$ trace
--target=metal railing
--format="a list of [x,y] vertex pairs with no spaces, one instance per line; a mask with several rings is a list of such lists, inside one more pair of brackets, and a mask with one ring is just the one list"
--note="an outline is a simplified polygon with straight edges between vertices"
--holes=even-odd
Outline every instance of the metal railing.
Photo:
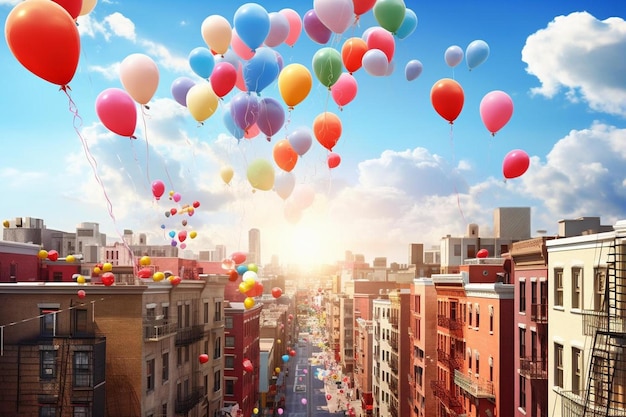
[[171,321],[167,319],[151,319],[147,318],[143,320],[144,332],[144,337],[145,341],[158,341],[163,339],[176,333],[177,331],[177,323]]
[[544,324],[548,323],[548,303],[541,303],[539,304],[531,304],[531,321],[537,323]]
[[548,374],[547,367],[548,363],[546,358],[537,358],[527,357],[525,358],[520,358],[520,375],[530,379],[544,380],[548,378]]
[[476,398],[495,398],[495,392],[493,383],[472,377],[464,374],[458,370],[455,370],[454,380],[455,384],[472,396]]

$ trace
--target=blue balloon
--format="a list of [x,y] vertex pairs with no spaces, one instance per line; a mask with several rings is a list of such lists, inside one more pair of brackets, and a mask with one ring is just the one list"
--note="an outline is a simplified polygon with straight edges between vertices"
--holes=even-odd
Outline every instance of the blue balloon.
[[411,60],[406,64],[405,69],[405,74],[407,81],[411,81],[419,77],[420,74],[422,73],[423,67],[422,63],[418,60]]
[[283,362],[288,362],[289,358],[290,357],[286,354],[281,356],[283,357],[282,358]]
[[412,10],[407,8],[405,14],[403,21],[398,29],[395,34],[399,39],[405,39],[415,31],[418,22],[416,14]]
[[270,30],[270,18],[266,9],[255,3],[248,3],[239,7],[235,13],[233,23],[238,36],[252,51],[262,45]]
[[208,79],[213,71],[215,64],[215,60],[210,50],[204,47],[198,47],[193,49],[190,53],[188,58],[190,66],[194,73],[203,78]]
[[275,51],[268,47],[262,47],[257,49],[255,55],[246,62],[241,70],[247,91],[259,93],[266,87],[276,80],[279,72],[279,66],[277,56]]
[[172,231],[169,232],[169,236],[172,238],[174,238],[176,236],[176,232],[172,230]]
[[486,42],[482,40],[475,40],[470,43],[466,49],[465,55],[467,64],[469,69],[471,70],[484,62],[488,57],[490,52],[490,48]]
[[247,265],[240,265],[236,267],[236,270],[239,275],[243,275],[244,273],[248,271],[248,269]]
[[234,137],[238,140],[242,139],[245,135],[245,131],[238,126],[235,122],[232,116],[230,109],[230,104],[226,104],[228,105],[224,106],[223,121],[225,125],[228,130],[232,135]]
[[165,229],[165,225],[163,224],[161,224],[161,229]]

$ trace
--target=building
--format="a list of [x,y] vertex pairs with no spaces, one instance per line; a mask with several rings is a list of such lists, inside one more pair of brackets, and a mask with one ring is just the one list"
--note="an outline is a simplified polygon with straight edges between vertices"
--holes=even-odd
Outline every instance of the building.
[[[394,354],[397,355],[398,367],[398,371],[396,375],[398,379],[398,388],[391,393],[391,414],[394,415],[394,412],[399,416],[409,415],[413,405],[411,399],[412,394],[409,387],[409,378],[411,374],[411,362],[412,342],[406,329],[410,328],[410,320],[411,316],[410,303],[410,288],[399,288],[389,293],[389,299],[391,303],[390,317],[391,327],[391,346],[392,350],[391,359],[393,364]],[[397,399],[398,409],[394,410],[393,405]]]
[[248,249],[247,262],[255,264],[262,266],[261,259],[261,239],[260,230],[255,228],[251,228],[248,233]]
[[[0,316],[4,322],[17,324],[2,325],[3,342],[0,360],[3,376],[0,380],[0,414],[13,416],[52,415],[61,417],[83,415],[110,417],[133,416],[163,417],[176,415],[195,416],[213,415],[222,409],[223,351],[223,289],[226,276],[208,276],[196,281],[183,281],[176,287],[164,282],[139,285],[109,286],[51,282],[0,284]],[[207,354],[206,364],[198,361],[201,354]]]
[[398,417],[398,411],[399,407],[397,395],[399,390],[398,375],[399,368],[397,334],[393,330],[391,315],[391,301],[387,297],[373,300],[374,320],[370,321],[374,328],[373,355],[373,372],[372,391],[374,411],[373,415],[377,417],[381,416]]

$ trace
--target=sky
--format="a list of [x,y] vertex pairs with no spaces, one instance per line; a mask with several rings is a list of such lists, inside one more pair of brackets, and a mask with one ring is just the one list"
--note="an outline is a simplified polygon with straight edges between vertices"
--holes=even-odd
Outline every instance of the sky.
[[[501,207],[531,207],[531,234],[543,230],[556,235],[558,220],[597,215],[605,225],[626,217],[626,5],[622,0],[527,2],[474,1],[422,2],[405,0],[405,7],[417,15],[416,29],[403,39],[395,37],[390,73],[378,77],[361,68],[353,73],[359,87],[355,99],[340,109],[313,70],[313,57],[322,47],[340,51],[345,41],[381,25],[371,9],[323,45],[311,39],[303,28],[293,47],[284,43],[272,48],[280,55],[283,65],[303,64],[313,79],[311,91],[290,111],[275,79],[257,96],[275,98],[285,110],[285,124],[269,141],[262,135],[237,140],[225,125],[231,100],[241,92],[237,87],[223,97],[214,113],[200,124],[172,95],[172,83],[180,77],[189,77],[197,84],[208,83],[191,70],[189,55],[194,48],[207,47],[200,29],[208,16],[222,16],[234,27],[234,14],[247,2],[97,1],[91,11],[77,18],[81,53],[67,93],[22,66],[6,41],[0,45],[1,87],[0,135],[3,145],[0,161],[1,218],[31,217],[44,219],[47,228],[72,232],[81,222],[96,222],[111,241],[119,239],[125,229],[147,234],[148,244],[171,244],[172,240],[194,252],[225,244],[228,253],[248,250],[248,229],[261,230],[261,261],[266,264],[275,253],[282,263],[308,265],[343,260],[345,250],[364,255],[367,262],[384,255],[389,262],[408,263],[408,244],[438,245],[443,235],[463,236],[469,223],[479,224],[482,236],[491,236],[494,209]],[[158,87],[146,108],[136,104],[137,120],[133,139],[115,134],[104,125],[95,110],[99,94],[110,88],[124,89],[120,79],[120,62],[133,53],[149,56],[158,67]],[[287,199],[274,190],[256,190],[246,176],[249,165],[260,158],[273,166],[277,180],[285,175],[272,156],[275,144],[301,128],[312,134],[312,147],[299,158],[291,173],[297,185]],[[463,88],[464,106],[452,125],[438,114],[431,101],[431,89],[439,80],[453,79]],[[504,91],[513,101],[513,116],[494,136],[487,130],[479,112],[482,97],[495,90]],[[340,165],[331,169],[327,163],[328,152],[311,132],[315,118],[325,111],[338,115],[343,131],[333,151],[342,157]],[[445,50],[454,45],[464,50],[473,40],[483,40],[490,47],[487,60],[470,70],[465,60],[453,67],[445,61]],[[310,9],[322,13],[324,2],[273,0],[253,4],[273,13],[291,7],[302,19]],[[518,148],[530,156],[530,168],[518,178],[504,179],[502,166],[505,155]],[[410,60],[420,60],[424,69],[416,79],[408,80],[404,69]],[[5,22],[20,1],[0,0],[0,19]],[[166,183],[165,196],[156,201],[150,187],[155,179]],[[176,242],[180,231],[196,232],[197,238]],[[233,178],[227,184],[220,174],[225,167],[233,169]],[[200,203],[191,216],[183,209],[194,202]],[[178,202],[167,197],[173,192],[181,196]],[[164,215],[175,207],[177,215]]]

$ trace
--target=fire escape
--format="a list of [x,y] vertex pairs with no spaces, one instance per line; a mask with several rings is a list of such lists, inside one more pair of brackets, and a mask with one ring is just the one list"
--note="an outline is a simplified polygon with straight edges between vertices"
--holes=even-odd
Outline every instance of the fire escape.
[[593,336],[593,344],[590,357],[586,389],[575,392],[562,392],[562,417],[593,417],[626,416],[626,328],[625,324],[626,312],[626,243],[617,238],[609,248],[606,276],[603,290],[604,296],[600,307],[593,311],[584,311],[583,322],[583,334]]

